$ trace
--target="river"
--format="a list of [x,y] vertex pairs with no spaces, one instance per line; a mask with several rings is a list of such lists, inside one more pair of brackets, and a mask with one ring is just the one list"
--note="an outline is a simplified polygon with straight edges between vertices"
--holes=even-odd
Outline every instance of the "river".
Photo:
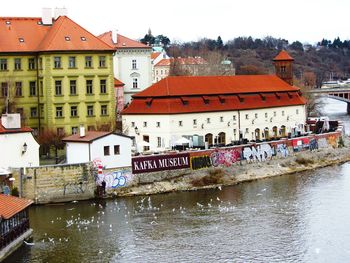
[[[205,190],[123,198],[98,202],[94,201],[76,202],[55,205],[35,206],[30,209],[30,219],[33,230],[33,246],[24,245],[5,262],[189,262],[350,262],[350,162],[340,165],[323,168],[318,170],[283,176],[245,183],[234,186]],[[324,107],[327,113],[343,120],[349,129],[349,119],[346,115],[346,104],[329,100],[329,104]]]

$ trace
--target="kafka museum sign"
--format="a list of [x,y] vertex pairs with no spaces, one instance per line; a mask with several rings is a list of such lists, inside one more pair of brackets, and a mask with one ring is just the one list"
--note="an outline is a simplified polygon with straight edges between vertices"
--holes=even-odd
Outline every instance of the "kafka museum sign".
[[155,155],[144,157],[136,157],[132,158],[132,173],[134,174],[143,173],[147,173],[166,170],[170,170],[181,169],[190,167],[190,158],[188,153],[182,153],[184,154],[168,155]]

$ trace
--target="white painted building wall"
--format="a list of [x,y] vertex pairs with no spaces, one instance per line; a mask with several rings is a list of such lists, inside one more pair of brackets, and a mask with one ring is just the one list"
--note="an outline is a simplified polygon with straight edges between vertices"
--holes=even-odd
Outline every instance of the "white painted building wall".
[[93,160],[89,158],[89,143],[75,142],[67,142],[66,145],[66,155],[67,163],[70,164],[81,163],[85,163]]
[[[133,48],[126,48],[124,49],[118,49],[114,57],[114,71],[116,78],[123,82],[125,84],[124,89],[124,102],[125,104],[131,101],[131,96],[149,87],[152,83],[152,76],[151,55],[152,49]],[[133,88],[133,81],[136,77],[138,84],[138,88]],[[136,60],[136,68],[133,70],[132,63],[133,60]]]
[[[25,132],[23,133],[16,133],[0,134],[0,167],[7,168],[11,167],[13,168],[30,167],[39,166],[39,145],[30,132]],[[23,149],[23,146],[26,142],[27,148],[26,152],[22,153]]]
[[[197,113],[162,115],[123,115],[123,121],[124,129],[126,129],[129,136],[135,136],[136,145],[141,144],[145,136],[149,136],[150,150],[156,150],[159,148],[171,148],[172,144],[178,139],[186,135],[190,136],[195,135],[204,136],[209,133],[213,134],[213,140],[221,132],[226,133],[226,144],[239,139],[239,135],[240,129],[243,134],[243,138],[250,140],[256,140],[255,129],[260,129],[261,136],[265,128],[268,128],[270,137],[273,137],[273,127],[277,126],[279,131],[283,125],[286,126],[286,136],[297,124],[305,124],[306,119],[305,108],[302,104],[297,106],[293,106],[269,108],[249,110],[217,112]],[[160,147],[158,147],[158,136],[163,143]],[[134,133],[136,126],[139,134]],[[257,113],[257,118],[254,117]],[[264,115],[267,114],[267,119]],[[248,114],[248,119],[245,118]]]

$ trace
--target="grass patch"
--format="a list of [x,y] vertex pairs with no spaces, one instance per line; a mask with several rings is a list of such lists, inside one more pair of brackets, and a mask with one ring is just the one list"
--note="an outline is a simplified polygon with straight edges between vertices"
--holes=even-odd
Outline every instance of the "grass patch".
[[310,164],[312,164],[315,162],[311,159],[309,159],[304,157],[298,156],[295,161],[297,163],[301,165],[305,165],[306,166]]
[[210,185],[221,184],[223,181],[224,174],[222,170],[220,169],[212,169],[214,170],[209,170],[209,174],[204,176],[200,178],[193,179],[191,182],[192,186],[196,187],[200,187]]

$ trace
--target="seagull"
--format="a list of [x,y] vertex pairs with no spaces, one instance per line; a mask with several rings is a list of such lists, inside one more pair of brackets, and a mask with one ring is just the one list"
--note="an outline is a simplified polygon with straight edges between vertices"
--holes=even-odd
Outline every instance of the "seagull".
[[221,192],[222,188],[221,185],[220,187],[219,185],[218,188]]

